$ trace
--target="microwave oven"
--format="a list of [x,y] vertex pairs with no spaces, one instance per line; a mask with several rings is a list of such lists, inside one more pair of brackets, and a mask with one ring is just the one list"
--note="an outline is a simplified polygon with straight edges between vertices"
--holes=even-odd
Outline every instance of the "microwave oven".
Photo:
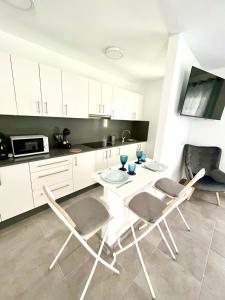
[[47,137],[43,135],[31,135],[27,136],[10,136],[11,143],[12,149],[12,153],[14,157],[19,157],[32,155],[48,153],[49,151],[49,144],[48,137]]

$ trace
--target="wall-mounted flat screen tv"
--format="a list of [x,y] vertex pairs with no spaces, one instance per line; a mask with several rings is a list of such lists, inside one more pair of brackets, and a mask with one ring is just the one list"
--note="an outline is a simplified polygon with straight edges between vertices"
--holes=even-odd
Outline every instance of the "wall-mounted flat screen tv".
[[186,91],[185,96],[180,103],[180,111],[181,115],[201,118],[212,119],[220,120],[224,109],[225,103],[225,80],[215,75],[195,67],[192,67]]

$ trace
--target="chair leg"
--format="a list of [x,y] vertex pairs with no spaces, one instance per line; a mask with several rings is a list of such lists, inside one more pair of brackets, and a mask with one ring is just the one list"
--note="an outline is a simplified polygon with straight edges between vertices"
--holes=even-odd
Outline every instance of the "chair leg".
[[143,259],[138,243],[137,241],[136,243],[136,236],[132,222],[131,223],[131,228],[134,241],[138,254],[140,260],[144,273],[145,276],[151,293],[153,299],[155,299],[156,298],[155,293],[153,289],[152,285],[147,272]]
[[71,238],[73,234],[72,231],[69,235],[61,248],[55,258],[51,264],[49,268],[49,270],[51,270],[55,264],[65,248]]
[[165,236],[162,231],[160,225],[157,225],[157,226],[164,241],[174,261],[175,259],[176,261],[176,258],[168,242],[165,237]]
[[164,219],[164,223],[166,227],[168,233],[170,237],[172,243],[177,254],[179,254],[179,252],[175,242],[172,235],[168,225],[166,219]]
[[220,197],[219,192],[216,192],[217,204],[219,207],[221,203],[220,202]]
[[89,276],[82,293],[80,299],[81,300],[85,299],[84,298],[91,281],[92,278],[94,274],[96,268],[99,261],[99,258],[101,255],[105,241],[107,234],[107,229],[106,232],[101,243],[97,256],[96,260],[95,261]]
[[185,225],[188,231],[190,231],[191,230],[183,215],[180,210],[178,206],[176,207]]

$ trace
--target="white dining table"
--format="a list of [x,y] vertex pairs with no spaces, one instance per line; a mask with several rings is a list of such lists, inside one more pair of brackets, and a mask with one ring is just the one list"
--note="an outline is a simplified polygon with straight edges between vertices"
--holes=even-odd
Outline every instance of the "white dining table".
[[[112,218],[108,225],[108,232],[106,240],[107,245],[112,248],[120,238],[130,227],[130,222],[135,223],[139,218],[131,212],[127,207],[127,205],[132,198],[137,194],[144,191],[148,192],[156,196],[160,197],[164,196],[152,187],[159,178],[166,177],[167,171],[159,172],[155,172],[150,170],[143,167],[143,164],[139,165],[137,163],[135,171],[136,175],[129,175],[129,179],[127,179],[132,181],[120,186],[120,184],[109,183],[105,181],[101,178],[101,174],[104,170],[93,173],[93,179],[103,187],[104,191],[101,199],[107,207]],[[119,169],[122,165],[118,165],[110,169]],[[150,162],[152,160],[147,158],[146,162]],[[103,229],[101,235],[104,236],[104,231]],[[125,167],[127,168],[128,163]]]

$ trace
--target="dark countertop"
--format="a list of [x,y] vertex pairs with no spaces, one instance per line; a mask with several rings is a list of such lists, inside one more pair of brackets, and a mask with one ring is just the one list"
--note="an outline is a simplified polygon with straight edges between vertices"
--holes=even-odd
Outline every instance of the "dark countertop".
[[107,145],[107,147],[92,148],[81,144],[73,145],[72,148],[77,148],[81,149],[81,152],[77,153],[72,152],[71,153],[69,149],[65,149],[55,148],[50,149],[49,153],[45,154],[34,155],[30,156],[26,156],[18,158],[9,158],[2,160],[0,160],[0,167],[2,167],[19,164],[23,163],[27,163],[41,160],[54,158],[69,155],[71,155],[83,153],[91,151],[95,151],[105,149],[109,149],[115,147],[122,146],[144,142],[147,142],[145,141],[140,141],[136,140],[133,142],[127,142],[123,143],[120,141],[116,141],[115,146]]

